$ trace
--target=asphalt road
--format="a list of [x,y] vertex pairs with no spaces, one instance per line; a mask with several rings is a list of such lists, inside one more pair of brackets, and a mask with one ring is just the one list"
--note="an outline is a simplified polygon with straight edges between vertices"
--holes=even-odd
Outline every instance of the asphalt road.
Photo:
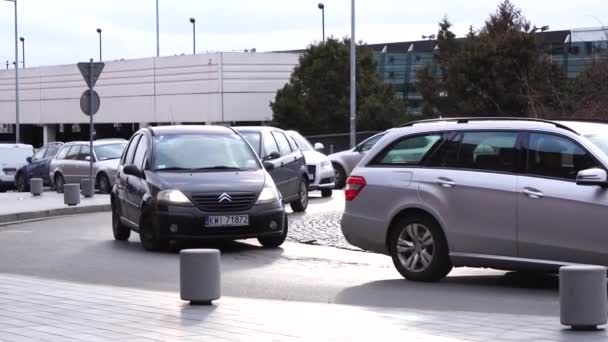
[[[222,294],[229,296],[335,303],[359,305],[458,311],[559,315],[557,278],[549,276],[529,276],[484,269],[456,269],[443,282],[431,284],[404,281],[393,267],[388,257],[367,253],[324,246],[314,246],[290,241],[277,250],[264,250],[254,240],[218,246],[198,246],[203,247],[219,247],[222,251]],[[18,274],[78,282],[171,291],[179,291],[179,258],[178,254],[145,252],[139,242],[138,234],[133,233],[129,242],[117,242],[112,239],[110,213],[99,213],[73,216],[0,227],[0,273]],[[334,200],[314,200],[307,215],[290,215],[290,220],[314,219],[328,210],[335,210]]]

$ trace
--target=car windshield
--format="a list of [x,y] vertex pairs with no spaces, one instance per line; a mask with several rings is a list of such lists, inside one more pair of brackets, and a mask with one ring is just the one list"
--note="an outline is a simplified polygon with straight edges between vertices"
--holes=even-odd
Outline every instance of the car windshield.
[[243,171],[258,170],[260,166],[257,157],[245,141],[238,134],[185,134],[181,135],[170,135],[156,136],[154,140],[155,154],[152,168],[156,171],[198,171],[202,172],[209,171]]
[[294,132],[289,132],[288,135],[292,137],[295,141],[301,151],[313,151],[314,149],[308,140],[299,134]]
[[591,135],[587,135],[586,137],[603,152],[608,156],[608,134],[595,134]]
[[249,143],[253,148],[258,155],[260,155],[261,141],[261,134],[258,132],[239,132]]
[[98,161],[101,161],[121,158],[123,152],[126,146],[127,142],[121,142],[119,143],[107,144],[96,146],[94,148],[96,156]]

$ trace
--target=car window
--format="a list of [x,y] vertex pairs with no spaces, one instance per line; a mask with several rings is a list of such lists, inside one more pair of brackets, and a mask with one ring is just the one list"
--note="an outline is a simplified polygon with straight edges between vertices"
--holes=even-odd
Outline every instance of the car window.
[[460,148],[460,144],[462,139],[462,134],[451,134],[449,133],[444,135],[444,141],[441,145],[433,154],[429,159],[428,166],[434,167],[451,168],[456,168],[458,165],[458,153]]
[[261,146],[261,134],[258,132],[240,132],[240,133],[249,143],[257,154],[259,155],[261,154],[260,150]]
[[70,146],[64,146],[56,157],[56,159],[60,160],[65,159],[67,155],[70,150]]
[[78,157],[80,150],[80,145],[72,145],[70,149],[65,158],[65,159],[70,160],[76,160]]
[[430,151],[439,144],[442,136],[441,134],[432,134],[430,135],[426,135],[410,137],[405,138],[391,145],[379,154],[372,163],[372,165],[386,165],[390,166],[409,165],[418,165],[429,152]]
[[268,135],[264,135],[263,141],[264,143],[265,157],[269,155],[273,152],[279,153],[279,150],[277,144],[275,140],[271,134],[266,134]]
[[143,165],[145,157],[147,150],[147,140],[146,138],[143,134],[142,136],[137,147],[133,161],[133,164],[141,169],[143,169]]
[[279,132],[272,132],[273,137],[274,136],[279,148],[279,151],[282,156],[284,156],[288,155],[292,153],[292,150],[290,145],[287,139],[283,133]]
[[81,161],[85,161],[87,156],[88,158],[90,155],[90,146],[88,145],[82,145],[80,148],[80,153],[79,151],[77,159]]
[[35,153],[32,159],[34,160],[38,160],[43,159],[45,154],[47,150],[47,148],[41,148],[40,150]]
[[125,142],[121,142],[117,143],[99,145],[94,147],[95,154],[98,160],[101,161],[107,160],[118,159],[121,157],[127,143]]
[[527,174],[564,179],[575,180],[578,172],[585,169],[592,168],[600,166],[592,156],[584,149],[569,139],[550,134],[530,133],[527,154]]
[[293,132],[289,134],[290,138],[292,138],[292,144],[293,144],[302,151],[314,151],[313,147],[308,140],[299,134]]
[[358,144],[358,149],[361,151],[367,151],[371,149],[385,134],[384,132],[383,134],[379,134],[371,137],[364,141],[359,145]]
[[48,147],[46,152],[45,154],[45,158],[52,158],[56,155],[60,148],[60,145],[52,145]]
[[130,142],[126,153],[125,152],[125,157],[122,163],[122,165],[127,165],[132,164],[135,151],[141,135],[136,135],[138,136],[133,137]]

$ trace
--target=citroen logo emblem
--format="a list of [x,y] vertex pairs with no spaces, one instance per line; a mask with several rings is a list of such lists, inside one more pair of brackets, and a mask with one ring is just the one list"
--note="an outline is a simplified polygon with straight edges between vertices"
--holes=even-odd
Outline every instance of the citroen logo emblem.
[[218,198],[218,203],[221,203],[225,201],[230,202],[232,202],[232,200],[231,196],[226,193],[222,193]]

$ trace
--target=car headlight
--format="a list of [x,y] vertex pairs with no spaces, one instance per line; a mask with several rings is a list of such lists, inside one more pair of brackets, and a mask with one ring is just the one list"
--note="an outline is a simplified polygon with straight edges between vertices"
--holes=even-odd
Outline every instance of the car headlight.
[[256,204],[266,204],[275,202],[280,200],[281,198],[276,186],[272,180],[268,175],[267,177],[264,186],[257,200]]
[[323,161],[322,163],[321,161],[320,167],[323,169],[328,169],[332,168],[332,165],[330,161]]
[[157,195],[157,200],[160,202],[165,202],[170,204],[183,205],[192,205],[191,201],[181,191],[177,190],[166,190],[160,191]]

